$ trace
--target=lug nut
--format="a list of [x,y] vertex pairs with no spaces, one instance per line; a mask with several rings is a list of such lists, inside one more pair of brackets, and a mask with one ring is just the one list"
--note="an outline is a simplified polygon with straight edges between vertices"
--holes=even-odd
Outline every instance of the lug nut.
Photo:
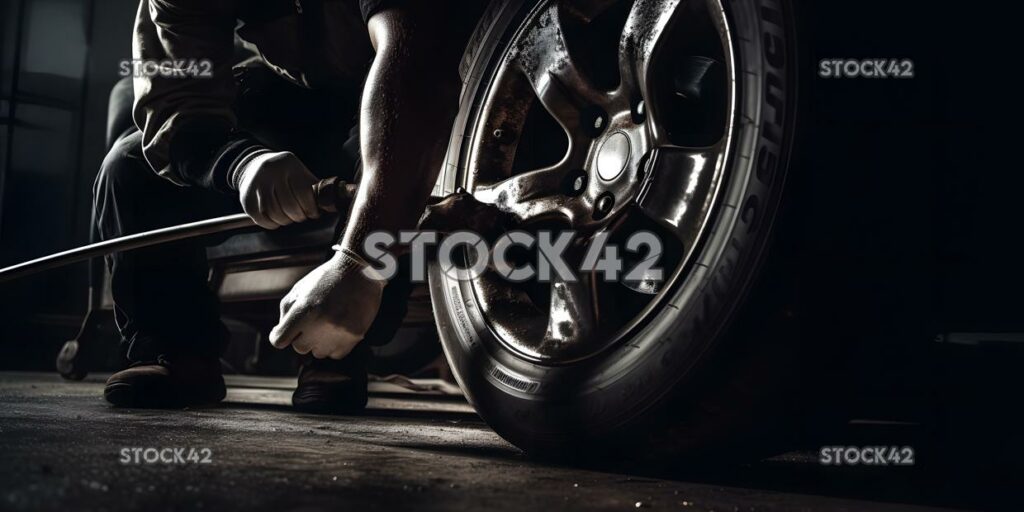
[[613,209],[615,202],[614,197],[609,193],[605,193],[598,198],[595,209],[594,216],[595,219],[601,219],[608,215]]

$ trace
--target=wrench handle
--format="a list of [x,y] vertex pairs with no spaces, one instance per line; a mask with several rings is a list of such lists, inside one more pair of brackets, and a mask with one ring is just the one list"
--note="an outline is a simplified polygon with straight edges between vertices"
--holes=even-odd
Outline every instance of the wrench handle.
[[[256,226],[249,216],[243,213],[194,222],[121,237],[65,251],[8,267],[0,270],[0,283],[6,282],[37,273],[118,252],[128,251],[201,236],[244,230]],[[334,213],[345,210],[356,192],[356,186],[335,178],[328,178],[313,185],[319,208],[326,213]]]

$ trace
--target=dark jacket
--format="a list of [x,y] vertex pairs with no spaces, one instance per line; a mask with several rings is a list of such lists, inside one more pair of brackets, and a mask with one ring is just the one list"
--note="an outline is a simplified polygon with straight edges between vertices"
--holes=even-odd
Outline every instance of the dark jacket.
[[229,188],[227,181],[235,163],[251,151],[260,147],[259,142],[239,130],[232,106],[236,96],[233,66],[236,61],[236,42],[256,52],[264,63],[282,77],[306,88],[356,88],[361,82],[374,55],[357,0],[141,0],[134,30],[133,58],[139,61],[199,63],[209,61],[210,76],[137,76],[134,80],[135,103],[132,116],[143,133],[143,154],[156,173],[177,184],[201,186],[221,190]]

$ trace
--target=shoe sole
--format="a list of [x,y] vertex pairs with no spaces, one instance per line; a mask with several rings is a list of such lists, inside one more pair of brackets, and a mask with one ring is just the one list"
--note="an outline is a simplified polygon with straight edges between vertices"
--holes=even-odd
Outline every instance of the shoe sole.
[[[225,398],[226,390],[219,390],[207,397],[197,397],[190,400],[183,400],[179,397],[171,398],[152,393],[140,393],[136,386],[129,383],[120,382],[107,384],[104,390],[104,398],[112,405],[116,407],[148,409],[164,409],[203,405],[213,405],[219,403]],[[147,395],[144,400],[140,395]]]
[[338,399],[336,394],[329,398],[323,395],[317,396],[311,396],[294,393],[292,399],[293,408],[301,412],[319,414],[352,415],[360,414],[365,410],[367,403],[367,398],[363,396],[361,400],[349,401],[342,399]]

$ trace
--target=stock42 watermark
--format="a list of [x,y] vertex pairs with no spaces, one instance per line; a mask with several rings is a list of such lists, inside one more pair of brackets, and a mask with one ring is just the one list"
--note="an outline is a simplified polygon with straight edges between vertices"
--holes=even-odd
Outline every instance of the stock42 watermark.
[[[428,264],[435,257],[442,270],[449,278],[461,280],[477,279],[486,271],[494,271],[511,282],[537,281],[542,282],[560,281],[576,282],[582,274],[601,275],[605,281],[649,283],[662,281],[663,271],[659,264],[663,251],[662,241],[654,232],[636,231],[620,244],[610,242],[610,233],[602,231],[588,238],[578,238],[575,231],[509,231],[489,243],[482,235],[469,231],[459,231],[445,235],[432,231],[404,231],[397,234],[382,231],[371,233],[365,240],[361,251],[369,267],[364,270],[368,277],[390,279],[399,273],[399,265],[393,249],[398,246],[406,246],[411,256],[411,281],[426,282]],[[513,257],[516,248],[532,257]],[[569,251],[579,256],[567,259]]]
[[162,60],[131,59],[120,61],[118,69],[120,77],[145,78],[212,78],[214,66],[212,61],[208,59],[168,59]]
[[908,446],[823,446],[819,452],[819,463],[823,465],[844,466],[911,466],[915,464],[915,453],[913,448]]
[[125,447],[119,451],[119,462],[124,465],[176,465],[209,464],[213,462],[213,452],[211,448],[193,447]]
[[840,58],[827,58],[819,60],[818,74],[820,78],[830,79],[834,78],[901,79],[915,78],[915,64],[911,59],[881,58],[858,59]]

